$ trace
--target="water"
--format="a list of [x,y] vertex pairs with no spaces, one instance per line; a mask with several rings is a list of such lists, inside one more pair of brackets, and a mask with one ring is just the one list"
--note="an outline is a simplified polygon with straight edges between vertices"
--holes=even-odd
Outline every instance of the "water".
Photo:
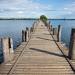
[[52,25],[54,26],[52,27],[57,27],[59,24],[62,25],[62,39],[61,37],[62,41],[63,42],[65,43],[67,47],[69,47],[70,37],[71,33],[71,29],[74,28],[75,28],[75,20],[50,20]]
[[[14,42],[14,48],[16,48],[19,43],[20,45],[22,37],[21,36],[23,35],[21,35],[23,28],[25,31],[26,25],[28,28],[29,26],[30,28],[35,20],[0,20],[0,38],[5,37],[12,37]],[[59,24],[62,25],[63,29],[62,30],[62,42],[66,43],[67,46],[69,46],[70,39],[71,29],[74,28],[75,28],[75,20],[50,20],[52,25],[54,26],[52,27],[57,27]]]
[[[35,20],[0,20],[0,38],[7,37],[11,37],[13,40],[14,50],[17,46],[18,45],[20,44],[22,40],[21,41],[22,37],[22,30],[25,30],[26,27],[31,27],[34,21]],[[1,41],[0,44],[0,63],[3,62],[3,54],[1,46],[2,48],[1,43]]]
[[34,21],[35,20],[0,20],[0,38],[5,37],[12,37],[14,45],[14,48],[16,48],[18,44],[22,43],[21,42],[22,34],[22,30],[25,30],[26,26],[29,27],[31,27]]
[[[14,44],[14,48],[16,48],[18,44],[19,45],[21,43],[22,35],[22,33],[21,35],[23,28],[25,31],[26,26],[29,27],[31,27],[34,21],[35,20],[0,20],[0,38],[5,37],[12,37]],[[75,20],[50,20],[52,25],[54,26],[52,27],[57,27],[59,24],[62,25],[63,29],[62,30],[62,42],[66,43],[67,47],[69,47],[70,37],[72,27],[73,28],[75,28]],[[1,51],[1,48],[0,50],[0,54],[1,56],[0,57],[3,55]],[[0,58],[0,62],[1,60],[1,59],[4,57]],[[0,45],[0,47],[1,47],[1,46]]]

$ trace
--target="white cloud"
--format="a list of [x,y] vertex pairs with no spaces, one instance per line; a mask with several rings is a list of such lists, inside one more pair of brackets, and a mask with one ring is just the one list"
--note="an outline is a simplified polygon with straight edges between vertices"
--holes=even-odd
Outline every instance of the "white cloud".
[[8,12],[8,13],[7,17],[10,13],[11,17],[12,15],[15,16],[19,17],[17,16],[21,17],[25,16],[23,17],[38,17],[43,14],[47,15],[49,17],[61,17],[63,14],[63,16],[66,15],[70,15],[74,13],[75,13],[75,2],[69,3],[71,4],[64,4],[64,2],[62,8],[61,6],[59,7],[58,8],[53,5],[49,3],[45,4],[46,3],[42,4],[44,3],[39,3],[40,0],[37,0],[37,2],[33,0],[3,0],[1,1],[0,2],[0,15],[1,13],[0,17],[3,13],[3,15]]
[[[16,9],[26,9],[26,10],[29,9],[29,10],[33,10],[34,9],[34,10],[42,9],[42,10],[46,8],[46,9],[50,9],[51,7],[50,5],[40,4],[40,3],[36,3],[36,2],[34,2],[33,0],[11,0],[11,1],[10,0],[4,0],[5,2],[0,3],[0,8],[14,9],[13,10],[16,10]],[[8,1],[6,2],[6,1]],[[12,2],[11,2],[12,1]],[[8,3],[7,3],[8,2]]]
[[73,3],[67,4],[65,6],[65,10],[73,12],[75,12],[75,2],[71,2]]
[[43,4],[38,3],[32,0],[3,0],[0,4],[0,8],[2,11],[0,13],[5,12],[6,14],[6,12],[10,13],[15,12],[13,14],[14,16],[17,12],[19,16],[19,14],[22,15],[26,15],[27,17],[26,13],[30,14],[31,12],[31,16],[33,14],[38,15],[42,13],[39,13],[43,11],[45,12],[47,11],[44,11],[46,9],[47,10],[52,9],[52,6],[51,5]]
[[68,10],[69,9],[65,7],[64,10]]
[[64,6],[59,9],[61,10],[57,13],[59,13],[59,17],[60,15],[63,19],[65,17],[68,18],[75,18],[75,2],[72,2],[68,4],[64,4]]
[[21,11],[16,12],[19,14],[23,14],[25,12]]
[[71,15],[73,13],[71,11],[67,13]]

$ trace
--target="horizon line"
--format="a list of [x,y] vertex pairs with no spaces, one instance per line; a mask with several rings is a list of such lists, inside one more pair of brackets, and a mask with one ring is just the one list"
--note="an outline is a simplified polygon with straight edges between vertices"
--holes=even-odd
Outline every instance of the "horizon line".
[[[7,18],[1,17],[0,20],[7,19],[7,20],[10,19],[8,20],[13,19],[40,19],[38,18],[14,18],[16,17],[12,18]],[[64,19],[65,20],[70,19],[74,19],[75,21],[75,18],[48,18],[48,20],[53,19]]]

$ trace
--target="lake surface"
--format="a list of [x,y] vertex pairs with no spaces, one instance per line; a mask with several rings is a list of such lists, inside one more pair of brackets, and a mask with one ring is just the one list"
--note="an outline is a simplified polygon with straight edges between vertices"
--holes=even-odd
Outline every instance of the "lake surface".
[[[21,32],[22,34],[22,30],[25,30],[26,27],[31,27],[33,23],[35,20],[0,20],[0,38],[5,37],[12,37],[13,39],[14,44],[14,48],[16,48],[18,44],[22,43],[21,42],[22,36]],[[62,42],[66,43],[67,46],[69,46],[70,39],[71,29],[74,28],[75,28],[75,20],[50,20],[52,25],[54,26],[52,27],[57,27],[59,24],[62,25],[63,29],[62,27]]]
[[62,38],[61,38],[63,43],[65,43],[67,47],[69,47],[70,37],[71,33],[71,29],[74,28],[75,28],[75,20],[50,20],[52,25],[54,26],[52,27],[57,27],[59,24],[62,25]]
[[18,47],[16,46],[21,43],[22,34],[22,30],[25,30],[26,27],[31,27],[34,21],[35,20],[0,20],[0,38],[5,37],[11,37],[13,39],[14,47],[14,48]]
[[[26,27],[31,27],[33,23],[35,20],[0,20],[0,38],[5,37],[11,37],[13,39],[14,47],[14,48],[18,47],[16,46],[20,44],[22,40],[21,41],[22,37],[22,30],[25,30]],[[62,27],[62,42],[66,43],[67,47],[69,47],[70,37],[72,27],[73,28],[75,28],[75,20],[49,20],[51,21],[51,25],[53,25],[53,27],[57,27],[59,24],[62,25],[63,29]],[[2,51],[1,53],[1,49],[0,47],[0,61],[4,58],[2,57],[1,56],[3,56]],[[0,46],[1,47],[1,45]]]

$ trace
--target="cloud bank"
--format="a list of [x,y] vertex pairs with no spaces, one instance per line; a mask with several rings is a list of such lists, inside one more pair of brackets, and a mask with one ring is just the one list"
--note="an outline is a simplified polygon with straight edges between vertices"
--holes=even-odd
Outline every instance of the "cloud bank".
[[9,17],[7,16],[12,17],[24,17],[28,18],[31,17],[36,18],[43,14],[48,16],[50,19],[50,17],[53,18],[58,18],[56,17],[62,18],[66,16],[67,18],[72,15],[74,15],[72,18],[74,18],[75,15],[74,16],[75,11],[75,3],[73,0],[71,3],[65,4],[63,2],[63,6],[59,6],[61,7],[57,6],[57,9],[54,4],[48,3],[41,3],[40,0],[0,0],[0,17]]

